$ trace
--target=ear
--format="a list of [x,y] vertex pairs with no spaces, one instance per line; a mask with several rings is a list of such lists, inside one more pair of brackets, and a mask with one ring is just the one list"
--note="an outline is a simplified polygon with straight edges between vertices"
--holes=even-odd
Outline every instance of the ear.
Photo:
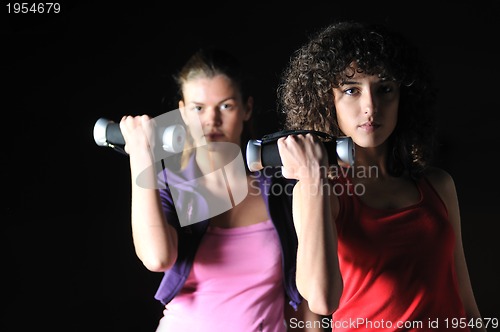
[[246,105],[246,109],[244,117],[244,121],[248,121],[251,117],[253,112],[254,102],[254,100],[252,96],[250,96],[247,100]]

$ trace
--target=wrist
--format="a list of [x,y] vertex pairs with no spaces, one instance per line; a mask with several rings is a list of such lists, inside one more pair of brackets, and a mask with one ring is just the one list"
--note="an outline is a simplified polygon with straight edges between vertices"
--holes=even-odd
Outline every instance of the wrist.
[[325,177],[321,176],[315,177],[309,177],[301,179],[297,182],[297,187],[301,190],[303,194],[312,195],[327,194],[328,189],[329,185],[329,181],[325,175]]

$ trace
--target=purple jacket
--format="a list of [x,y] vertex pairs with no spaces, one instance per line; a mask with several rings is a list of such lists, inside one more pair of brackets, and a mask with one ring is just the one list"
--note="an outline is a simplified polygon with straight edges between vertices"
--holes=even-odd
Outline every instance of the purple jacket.
[[[296,310],[302,299],[297,289],[295,280],[296,270],[296,264],[297,238],[292,218],[291,201],[291,189],[295,182],[284,178],[279,168],[261,170],[256,176],[267,208],[280,239],[282,252],[282,265],[284,273],[283,277],[285,290],[290,305]],[[209,221],[205,220],[181,227],[174,204],[170,187],[167,182],[166,189],[160,189],[161,202],[169,223],[177,229],[178,237],[178,257],[172,268],[165,272],[159,287],[154,297],[164,305],[170,302],[182,288],[187,279],[191,269],[198,246],[207,228]],[[204,198],[186,187],[185,190],[177,190],[175,197],[182,202],[195,202],[197,211],[209,208]],[[175,179],[175,183],[180,183],[182,179],[192,180],[197,178],[197,174],[202,174],[192,156],[186,169],[173,175],[180,178]],[[286,194],[278,194],[283,192],[284,188],[288,189]],[[162,177],[166,177],[166,172],[163,171]],[[170,177],[174,176],[169,172]]]

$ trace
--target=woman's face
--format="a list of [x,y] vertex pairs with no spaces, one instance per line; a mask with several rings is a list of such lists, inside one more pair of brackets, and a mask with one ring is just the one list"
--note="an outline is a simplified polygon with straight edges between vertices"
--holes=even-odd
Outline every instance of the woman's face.
[[366,75],[362,73],[357,73],[351,78],[349,78],[338,87],[333,89],[338,125],[344,134],[351,137],[358,146],[366,148],[376,147],[384,143],[395,129],[397,122],[400,91],[399,84],[393,81],[384,80],[375,75]]
[[241,145],[240,139],[243,129],[243,123],[250,118],[252,111],[252,98],[245,104],[242,99],[241,93],[228,77],[221,75],[217,75],[213,77],[202,77],[190,80],[183,85],[182,90],[184,99],[179,102],[179,106],[183,119],[189,128],[196,146],[212,143],[210,142],[227,142]]

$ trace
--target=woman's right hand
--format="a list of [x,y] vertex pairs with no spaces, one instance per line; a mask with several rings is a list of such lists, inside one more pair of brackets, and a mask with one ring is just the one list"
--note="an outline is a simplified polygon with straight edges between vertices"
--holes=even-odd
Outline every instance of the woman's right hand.
[[291,135],[278,139],[277,143],[282,163],[282,175],[286,178],[301,180],[313,180],[326,177],[328,166],[328,156],[325,147],[315,135],[309,133],[304,136],[303,134],[295,135]]
[[154,121],[147,115],[141,115],[139,116],[123,116],[120,122],[120,129],[125,141],[124,149],[129,155],[136,151],[142,151],[145,149],[153,151],[154,145],[153,135]]

